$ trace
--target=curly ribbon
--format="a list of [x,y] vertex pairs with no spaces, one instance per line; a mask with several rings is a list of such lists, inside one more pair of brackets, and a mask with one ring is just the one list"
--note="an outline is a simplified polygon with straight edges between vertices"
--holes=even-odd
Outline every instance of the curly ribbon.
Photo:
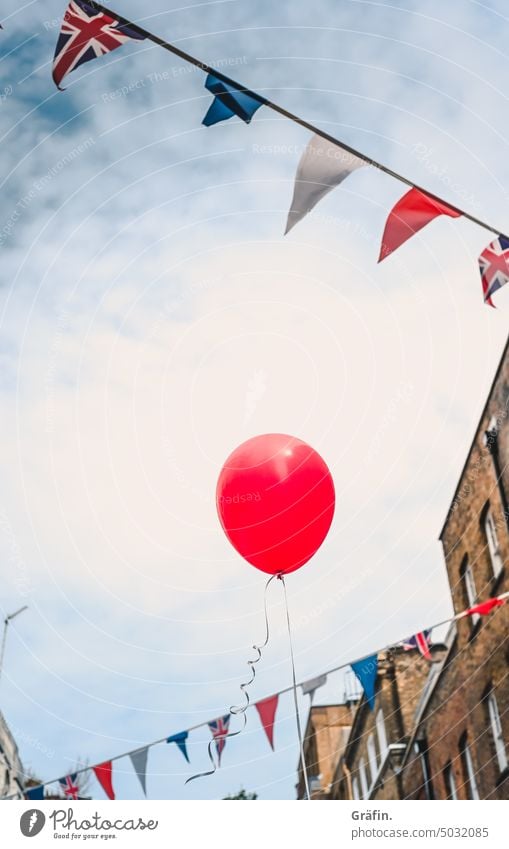
[[[237,736],[243,732],[247,723],[246,711],[250,704],[250,699],[247,691],[254,681],[256,676],[256,671],[255,667],[262,657],[262,650],[267,646],[269,639],[269,624],[267,606],[267,597],[269,585],[276,578],[282,578],[282,573],[271,575],[265,586],[264,597],[265,637],[263,642],[252,646],[253,650],[257,653],[257,657],[253,660],[248,660],[246,664],[250,667],[251,675],[250,679],[240,685],[240,689],[245,699],[245,705],[234,705],[230,707],[229,712],[231,716],[236,716],[240,715],[244,718],[242,728],[234,732],[229,732],[208,742],[208,756],[212,765],[212,769],[192,776],[185,781],[185,785],[196,779],[212,775],[219,769],[213,754],[213,747],[216,742]],[[285,590],[285,600],[286,598],[286,588]]]

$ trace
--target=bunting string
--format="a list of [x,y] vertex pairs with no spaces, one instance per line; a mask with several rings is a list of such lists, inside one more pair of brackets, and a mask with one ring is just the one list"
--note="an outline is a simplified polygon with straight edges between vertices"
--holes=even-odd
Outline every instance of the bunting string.
[[[374,655],[393,649],[397,644],[404,647],[409,641],[405,639],[388,644],[374,652],[370,652],[353,660],[344,662],[321,673],[313,678],[297,683],[292,681],[291,685],[279,691],[278,696],[291,692],[296,696],[296,688],[300,687],[304,690],[310,682],[320,679],[321,684],[330,675],[336,672],[368,662],[373,659]],[[425,633],[472,615],[487,615],[497,608],[503,606],[509,598],[509,592],[483,602],[425,628],[421,633]],[[131,750],[112,757],[106,762],[74,770],[72,774],[74,779],[81,774],[102,766],[106,763],[110,764],[119,759],[133,755],[142,748],[150,748],[173,739],[165,736],[149,743],[142,747],[138,746]],[[30,789],[31,794],[42,790],[45,786],[61,782],[60,776],[44,782]],[[212,723],[204,721],[191,726],[184,732],[173,737],[187,736],[190,732],[210,725]],[[306,690],[311,694],[315,690]],[[258,705],[249,703],[250,707]],[[261,701],[267,701],[266,697]],[[228,735],[220,735],[224,738]]]
[[103,5],[92,0],[87,0],[87,4],[98,12],[105,14],[117,20],[123,27],[127,27],[143,38],[151,41],[159,46],[198,68],[226,85],[256,101],[287,119],[340,148],[346,151],[352,156],[359,158],[365,163],[388,175],[409,187],[415,189],[424,195],[434,200],[440,207],[445,206],[474,223],[497,236],[504,235],[500,229],[496,228],[470,213],[444,200],[439,196],[432,193],[398,172],[370,157],[353,147],[339,140],[330,134],[271,100],[251,90],[214,68],[190,54],[120,15]]
[[59,90],[64,78],[82,64],[117,49],[129,41],[148,40],[206,73],[205,87],[214,97],[202,123],[207,127],[236,116],[247,124],[262,105],[313,134],[299,164],[294,187],[294,194],[286,227],[285,234],[315,206],[319,200],[361,166],[371,166],[404,184],[409,190],[395,205],[387,218],[378,260],[382,261],[436,217],[443,215],[453,218],[464,217],[495,236],[478,258],[484,303],[494,308],[493,294],[509,282],[509,237],[485,221],[456,205],[449,203],[393,169],[349,145],[266,97],[255,92],[166,40],[93,0],[70,0],[59,32],[53,64],[53,78]]

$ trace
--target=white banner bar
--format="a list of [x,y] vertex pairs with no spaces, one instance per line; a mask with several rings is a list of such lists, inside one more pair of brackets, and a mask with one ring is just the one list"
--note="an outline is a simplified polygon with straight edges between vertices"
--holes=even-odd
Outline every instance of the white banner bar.
[[2,847],[27,847],[29,839],[34,838],[33,847],[80,845],[140,846],[144,849],[167,849],[172,846],[184,846],[188,849],[205,849],[234,843],[244,849],[256,849],[285,845],[305,849],[327,843],[334,847],[350,846],[354,849],[405,849],[423,847],[477,847],[499,849],[508,845],[507,826],[508,803],[491,801],[461,802],[386,802],[377,804],[345,802],[326,804],[256,801],[254,811],[243,806],[227,805],[223,802],[137,801],[15,802],[0,805],[0,830]]

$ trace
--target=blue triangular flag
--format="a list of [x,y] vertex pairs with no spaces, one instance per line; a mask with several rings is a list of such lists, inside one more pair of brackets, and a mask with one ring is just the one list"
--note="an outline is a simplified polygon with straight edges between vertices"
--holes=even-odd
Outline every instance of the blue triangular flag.
[[184,731],[171,736],[167,738],[167,743],[176,743],[176,744],[189,764],[189,759],[186,746],[186,741],[188,737],[188,732]]
[[250,122],[258,108],[263,105],[263,101],[258,99],[223,82],[210,74],[206,77],[205,86],[215,97],[202,122],[206,127],[228,119],[236,115],[246,123]]
[[375,702],[375,685],[377,676],[378,658],[377,653],[351,664],[352,670],[358,679],[364,691],[370,709],[373,710]]
[[38,800],[44,800],[44,786],[40,784],[40,786],[28,788],[25,789],[25,796],[27,799]]

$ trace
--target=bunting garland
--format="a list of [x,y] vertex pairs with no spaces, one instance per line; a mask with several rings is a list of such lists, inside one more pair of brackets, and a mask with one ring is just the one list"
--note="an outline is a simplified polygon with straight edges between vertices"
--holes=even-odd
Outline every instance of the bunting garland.
[[499,234],[498,238],[491,242],[480,255],[479,259],[479,263],[484,299],[485,303],[494,308],[492,295],[509,281],[509,238]]
[[406,241],[436,217],[443,214],[453,217],[460,217],[462,213],[413,187],[398,201],[389,214],[383,234],[378,262],[380,262],[392,253]]
[[309,142],[300,160],[296,173],[294,191],[286,226],[285,235],[327,194],[335,187],[339,185],[352,173],[360,167],[367,165],[366,161],[354,155],[350,151],[315,134]]
[[66,798],[74,799],[75,800],[79,799],[79,786],[77,782],[77,773],[74,773],[59,779],[59,783],[63,791]]
[[275,716],[278,704],[279,696],[278,694],[270,697],[256,703],[255,704],[270,745],[274,752],[274,743],[273,739],[274,731]]
[[212,74],[208,74],[204,86],[214,95],[214,99],[202,122],[206,127],[228,119],[236,115],[248,125],[259,107],[263,105],[263,101],[256,98],[252,95],[231,86],[220,80]]
[[327,683],[327,675],[324,674],[310,679],[302,684],[301,685],[302,695],[310,695],[310,704],[312,704],[315,692],[319,688],[323,686]]
[[[115,799],[112,781],[112,762],[128,755],[146,794],[146,784],[141,775],[146,776],[146,758],[148,749],[161,743],[175,743],[189,764],[186,743],[189,732],[205,726],[209,728],[215,741],[219,763],[225,746],[231,714],[227,715],[212,721],[199,723],[179,733],[156,740],[141,748],[118,755],[99,765],[83,767],[64,779],[54,779],[37,786],[25,790],[26,799],[39,800],[44,799],[44,786],[59,782],[65,793],[64,783],[70,779],[72,784],[77,785],[77,776],[92,769],[109,799]],[[485,616],[504,605],[509,598],[509,591],[500,596],[489,599],[418,632],[414,637],[388,645],[371,654],[353,661],[343,663],[299,684],[303,695],[310,694],[311,700],[315,690],[327,683],[327,676],[350,667],[360,682],[370,709],[374,709],[375,699],[375,688],[378,664],[378,655],[382,652],[398,647],[403,648],[419,648],[420,653],[425,656],[424,646],[411,644],[421,636],[429,646],[431,642],[430,637],[432,630],[470,616],[480,615]],[[269,743],[274,751],[274,729],[276,712],[280,696],[293,691],[293,686],[289,686],[275,694],[250,705],[256,708]]]
[[53,79],[58,88],[64,77],[82,64],[111,52],[130,40],[143,40],[143,36],[133,29],[105,13],[96,11],[92,5],[84,0],[71,0],[65,13],[57,43],[53,64]]
[[208,725],[216,745],[216,748],[218,760],[218,766],[221,766],[221,756],[226,744],[226,739],[229,730],[230,714],[229,714],[215,720],[209,722]]
[[177,734],[171,736],[167,738],[166,743],[175,743],[183,755],[185,759],[188,763],[190,762],[187,751],[186,743],[188,736],[188,731],[184,731]]
[[390,212],[385,225],[378,262],[382,261],[437,216],[463,217],[497,236],[479,257],[484,302],[493,307],[491,295],[509,280],[509,238],[484,221],[430,193],[399,173],[346,144],[274,102],[244,87],[234,80],[172,44],[93,0],[71,0],[65,13],[57,42],[53,65],[53,78],[58,88],[66,75],[85,63],[115,50],[130,40],[149,40],[206,73],[205,87],[215,96],[203,120],[206,127],[236,116],[248,124],[261,105],[308,130],[313,134],[298,165],[293,195],[285,232],[289,232],[331,189],[343,182],[353,171],[368,164],[410,188]]
[[375,697],[375,687],[378,669],[378,655],[374,654],[359,661],[351,663],[352,670],[358,679],[362,687],[370,709],[374,711]]
[[97,778],[108,798],[111,800],[115,800],[115,795],[112,783],[112,761],[110,760],[92,768]]
[[134,769],[140,782],[143,792],[146,798],[146,771],[148,755],[148,746],[146,746],[133,752],[129,755]]

